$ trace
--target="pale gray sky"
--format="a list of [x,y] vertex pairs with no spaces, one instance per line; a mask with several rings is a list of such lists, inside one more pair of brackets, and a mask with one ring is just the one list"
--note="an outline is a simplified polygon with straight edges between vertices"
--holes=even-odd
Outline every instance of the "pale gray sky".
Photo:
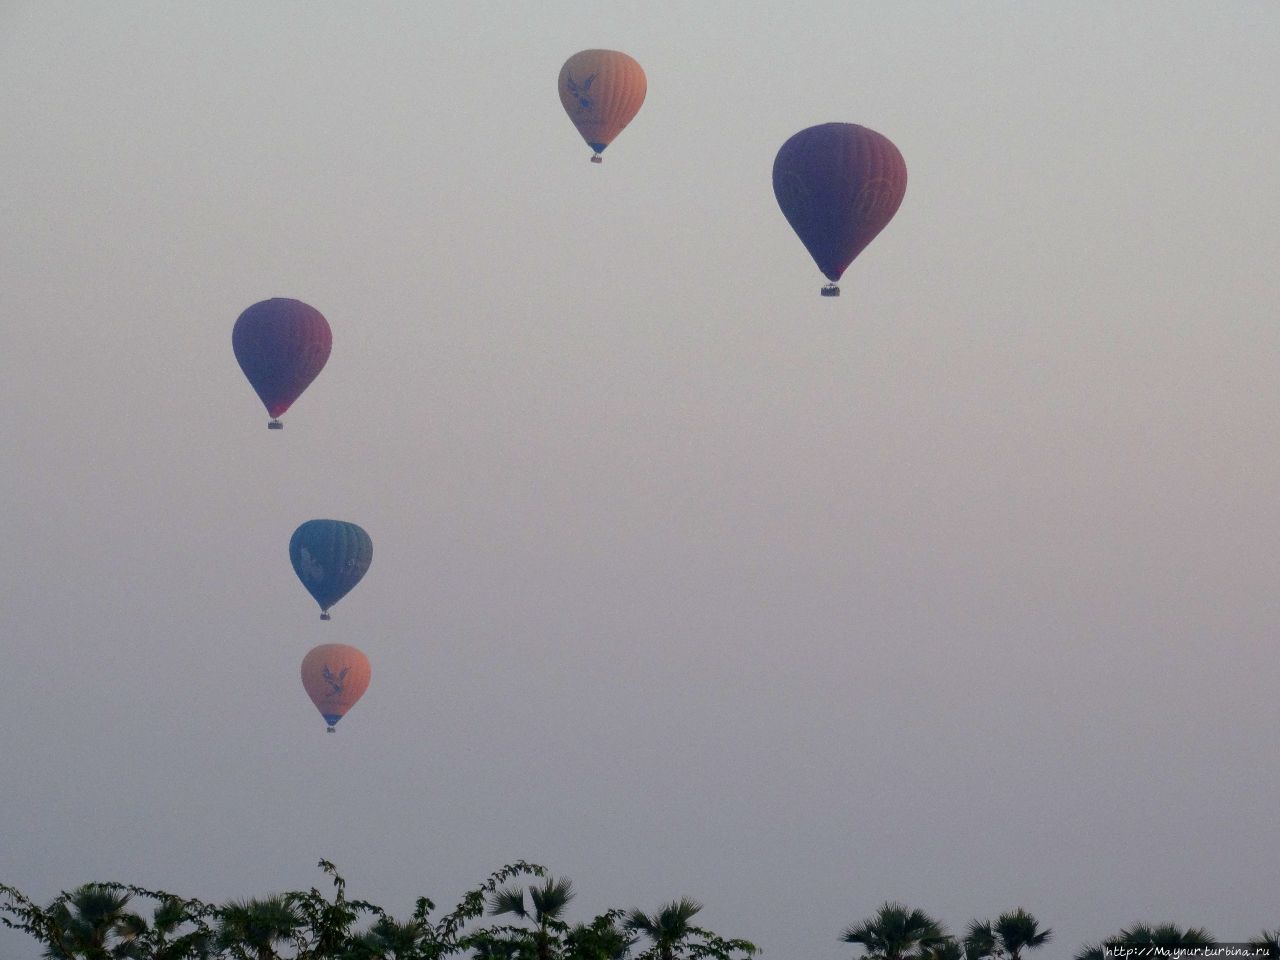
[[[0,3],[0,401],[4,658],[0,878],[42,899],[84,881],[114,878],[213,900],[313,885],[319,857],[336,861],[356,894],[405,913],[419,894],[445,904],[505,861],[525,856],[576,880],[578,915],[695,895],[712,930],[757,941],[771,958],[846,960],[839,932],[892,897],[926,909],[954,929],[1021,904],[1058,933],[1049,960],[1138,920],[1204,925],[1225,940],[1280,926],[1278,618],[1280,295],[1280,7],[1273,3],[745,3],[60,3]],[[776,207],[769,180],[774,153],[799,128],[828,121],[861,122],[896,142],[911,176],[900,214],[846,274],[841,300],[819,299],[820,275]],[[305,299],[329,317],[335,342],[328,366],[275,433],[231,355],[230,328],[241,309],[273,295]],[[627,50],[648,72],[648,101],[597,168],[563,112],[554,85],[562,61],[587,46]],[[289,534],[313,516],[361,523],[376,548],[370,574],[324,624],[287,562]],[[297,680],[302,655],[322,641],[356,643],[374,664],[370,692],[330,737]],[[34,957],[34,943],[0,932],[3,954]]]

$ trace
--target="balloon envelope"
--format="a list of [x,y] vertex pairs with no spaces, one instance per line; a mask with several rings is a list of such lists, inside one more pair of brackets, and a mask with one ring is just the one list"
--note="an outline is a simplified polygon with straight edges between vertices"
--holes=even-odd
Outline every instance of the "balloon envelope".
[[294,531],[289,544],[289,555],[296,574],[321,608],[323,619],[329,619],[327,611],[352,589],[364,576],[371,563],[372,545],[369,535],[355,523],[326,519],[314,519],[303,523]]
[[638,62],[623,52],[592,49],[578,52],[567,60],[560,71],[558,85],[561,102],[581,136],[598,156],[629,123],[643,104],[647,89],[646,77]]
[[783,213],[821,270],[832,281],[838,281],[848,266],[890,221],[903,200],[907,179],[906,165],[896,146],[884,136],[863,126],[846,123],[829,123],[804,129],[787,140],[778,152],[773,169],[774,192]]
[[323,717],[330,731],[367,690],[371,676],[371,666],[365,654],[355,647],[343,644],[324,644],[314,648],[307,653],[301,665],[301,677],[304,688]]
[[320,372],[330,355],[332,340],[330,325],[318,310],[298,300],[286,298],[272,298],[252,305],[239,316],[233,329],[232,346],[238,363],[272,418],[278,417],[286,411]]

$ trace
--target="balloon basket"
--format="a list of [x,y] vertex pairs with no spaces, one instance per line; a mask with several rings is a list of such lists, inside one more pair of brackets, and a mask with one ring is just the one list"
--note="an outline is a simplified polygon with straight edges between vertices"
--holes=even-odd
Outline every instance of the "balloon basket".
[[602,164],[602,157],[598,152],[591,157],[590,162],[594,164]]
[[277,419],[271,419],[268,424],[268,429],[275,430],[279,430],[283,429],[283,423]]
[[335,727],[331,726],[327,726],[326,731],[327,733],[332,734],[335,732]]
[[833,282],[822,287],[820,292],[822,297],[840,297],[840,288]]
[[327,612],[322,612],[320,619],[323,621],[331,621],[331,615]]

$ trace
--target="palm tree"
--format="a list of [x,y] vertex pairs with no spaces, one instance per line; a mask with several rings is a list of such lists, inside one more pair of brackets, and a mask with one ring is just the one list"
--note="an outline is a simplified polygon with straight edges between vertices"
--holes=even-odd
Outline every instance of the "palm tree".
[[1038,948],[1052,938],[1052,930],[1048,928],[1040,930],[1037,919],[1020,907],[1013,911],[1000,914],[995,923],[995,932],[1002,948],[1010,960],[1021,960],[1022,950]]
[[1105,953],[1104,946],[1110,945],[1175,947],[1212,947],[1218,944],[1205,928],[1181,928],[1178,924],[1167,923],[1155,925],[1136,924],[1099,944],[1087,944],[1075,955],[1074,960],[1103,960]]
[[538,960],[552,960],[560,951],[558,934],[566,932],[568,928],[563,918],[567,905],[576,896],[569,878],[548,877],[542,884],[528,887],[532,910],[526,910],[523,889],[514,887],[501,888],[493,893],[489,906],[491,915],[511,914],[535,925],[531,932],[534,956]]
[[964,942],[967,960],[982,960],[1002,957],[1011,960],[1021,960],[1023,950],[1039,947],[1051,939],[1053,932],[1049,929],[1040,930],[1037,919],[1021,908],[1001,914],[995,921],[972,921]]
[[1249,946],[1258,951],[1269,960],[1280,960],[1280,929],[1272,931],[1263,930],[1259,937],[1249,940]]
[[985,960],[997,957],[999,948],[997,940],[997,935],[991,921],[980,921],[974,920],[970,924],[964,940],[964,948],[966,960]]
[[266,898],[232,901],[218,909],[219,919],[215,940],[218,949],[227,951],[237,960],[277,960],[276,947],[295,939],[301,928],[303,921],[291,898],[286,895]]
[[616,924],[622,912],[611,910],[593,919],[591,924],[577,924],[565,935],[565,960],[623,960],[634,941],[628,933]]
[[521,960],[524,949],[524,944],[508,938],[495,937],[485,931],[481,931],[468,938],[467,945],[472,949],[471,960]]
[[1128,945],[1145,945],[1167,947],[1210,947],[1218,945],[1205,928],[1188,928],[1184,930],[1177,924],[1166,923],[1153,926],[1142,924],[1138,924],[1127,930],[1122,930],[1115,939]]
[[967,953],[966,948],[953,937],[948,936],[939,942],[922,948],[919,954],[920,960],[974,960],[975,955]]
[[841,938],[843,942],[861,945],[865,948],[867,960],[916,960],[928,949],[941,944],[947,937],[942,925],[921,910],[909,908],[898,902],[886,902],[880,907],[875,916],[845,930]]
[[[212,932],[204,921],[203,905],[186,901],[174,896],[154,895],[160,897],[160,902],[153,912],[151,925],[140,934],[138,941],[141,945],[140,953],[148,960],[206,960],[212,950]],[[194,929],[184,929],[190,923]]]
[[114,885],[90,883],[82,885],[56,899],[46,910],[52,922],[49,939],[43,955],[50,960],[125,960],[133,955],[134,942],[146,928],[146,922],[139,916],[126,910],[132,898],[130,894]]
[[631,910],[624,919],[624,927],[627,931],[642,934],[650,940],[652,947],[644,956],[652,956],[659,960],[674,960],[682,944],[692,936],[702,932],[691,924],[692,918],[703,909],[702,903],[687,897],[661,906],[652,916],[638,909]]
[[352,937],[344,956],[349,960],[417,960],[438,955],[440,951],[432,929],[429,925],[416,919],[405,922],[397,921],[383,914],[365,931]]

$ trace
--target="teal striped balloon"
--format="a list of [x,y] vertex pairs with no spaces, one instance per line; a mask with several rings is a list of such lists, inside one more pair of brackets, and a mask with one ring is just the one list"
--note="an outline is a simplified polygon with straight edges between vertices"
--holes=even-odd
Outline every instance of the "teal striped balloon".
[[372,544],[369,535],[355,523],[326,519],[313,519],[302,524],[294,531],[289,544],[290,560],[299,579],[321,608],[321,619],[330,620],[329,609],[359,583],[370,566],[372,555]]

